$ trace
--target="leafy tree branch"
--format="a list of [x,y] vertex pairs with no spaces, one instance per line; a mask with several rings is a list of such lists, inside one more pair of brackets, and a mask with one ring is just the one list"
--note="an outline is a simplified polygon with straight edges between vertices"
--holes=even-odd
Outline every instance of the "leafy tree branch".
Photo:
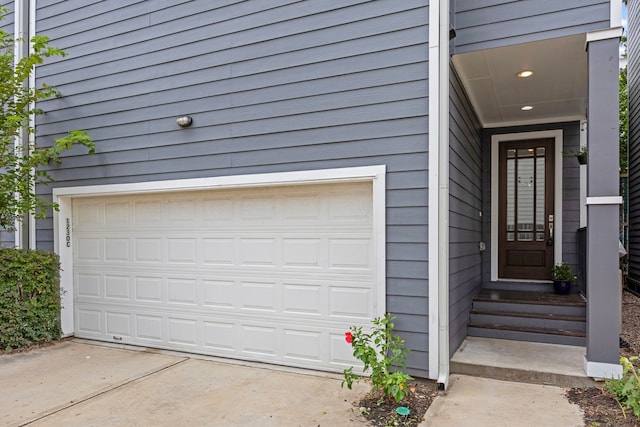
[[[32,213],[39,217],[44,217],[48,208],[57,209],[57,205],[37,195],[35,190],[36,186],[53,182],[46,168],[52,164],[59,164],[61,154],[77,145],[85,146],[90,154],[94,154],[95,146],[87,132],[80,130],[72,130],[65,136],[57,139],[48,147],[38,146],[33,143],[23,144],[16,144],[24,136],[28,137],[36,133],[32,118],[45,112],[36,107],[38,101],[59,96],[59,92],[53,87],[43,83],[36,87],[29,87],[26,83],[37,65],[43,64],[46,58],[67,56],[65,52],[49,45],[49,38],[40,34],[31,39],[31,52],[14,64],[16,46],[23,41],[0,29],[0,228],[14,230],[16,221],[20,221],[25,214]],[[7,11],[0,7],[0,14],[4,15]]]

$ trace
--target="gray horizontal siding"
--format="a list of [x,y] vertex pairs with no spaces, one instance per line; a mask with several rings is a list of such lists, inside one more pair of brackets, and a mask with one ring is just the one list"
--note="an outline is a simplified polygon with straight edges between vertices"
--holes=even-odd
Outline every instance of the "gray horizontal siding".
[[450,90],[450,191],[449,265],[450,349],[452,355],[467,335],[467,326],[473,296],[480,289],[482,282],[482,260],[478,245],[482,237],[482,219],[479,214],[482,207],[482,149],[480,125],[462,84],[454,69],[451,67]]
[[460,53],[572,35],[603,29],[610,28],[610,2],[603,0],[488,0],[454,0],[454,21],[452,25],[456,29],[455,52]]
[[[70,54],[66,58],[54,60],[38,69],[38,79],[57,86],[64,96],[39,104],[47,112],[37,123],[39,141],[48,141],[72,128],[87,129],[97,143],[96,156],[86,156],[80,148],[65,155],[61,165],[50,170],[57,187],[124,183],[386,164],[387,170],[387,309],[396,315],[396,328],[412,351],[408,365],[413,375],[428,376],[428,219],[428,82],[427,69],[428,1],[358,0],[315,2],[268,0],[257,2],[153,1],[56,1],[38,2],[38,30]],[[38,246],[51,249],[53,236],[51,219],[38,221]],[[194,118],[193,126],[182,130],[174,123],[177,116],[186,114]],[[41,187],[37,190],[46,197],[51,188]]]
[[8,33],[13,34],[14,30],[14,21],[15,17],[14,10],[14,1],[2,0],[4,1],[0,1],[0,5],[7,10],[2,16],[2,20],[0,24],[0,29]]
[[636,2],[629,2],[627,6],[629,19],[627,48],[628,52],[627,79],[629,116],[628,120],[629,128],[628,154],[629,174],[628,203],[629,232],[628,241],[628,269],[629,278],[633,280],[632,287],[638,291],[640,282],[640,61],[640,4]]

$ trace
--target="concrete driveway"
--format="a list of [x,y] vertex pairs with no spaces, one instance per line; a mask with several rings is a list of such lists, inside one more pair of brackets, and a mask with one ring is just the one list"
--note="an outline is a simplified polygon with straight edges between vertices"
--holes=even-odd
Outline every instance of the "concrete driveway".
[[226,426],[364,426],[352,403],[360,399],[368,390],[368,385],[360,383],[351,390],[340,388],[341,376],[272,367],[256,364],[223,363],[213,358],[188,356],[184,354],[118,346],[105,346],[81,340],[68,340],[53,346],[24,353],[0,356],[0,425],[65,426],[167,426],[171,425]]

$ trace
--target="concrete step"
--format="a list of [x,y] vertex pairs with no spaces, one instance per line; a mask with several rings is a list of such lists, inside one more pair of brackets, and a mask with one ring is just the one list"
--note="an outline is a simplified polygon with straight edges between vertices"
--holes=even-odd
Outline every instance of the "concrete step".
[[594,380],[586,376],[583,367],[584,356],[587,350],[583,347],[531,342],[510,341],[501,339],[474,337],[467,337],[451,359],[450,366],[451,374],[461,374],[507,381],[512,381],[568,387],[584,387],[593,386],[597,384]]

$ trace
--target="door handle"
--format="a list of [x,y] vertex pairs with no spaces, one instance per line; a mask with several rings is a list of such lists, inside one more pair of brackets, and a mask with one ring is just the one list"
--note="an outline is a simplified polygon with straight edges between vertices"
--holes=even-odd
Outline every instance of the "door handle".
[[549,222],[549,235],[550,239],[553,239],[553,222]]

